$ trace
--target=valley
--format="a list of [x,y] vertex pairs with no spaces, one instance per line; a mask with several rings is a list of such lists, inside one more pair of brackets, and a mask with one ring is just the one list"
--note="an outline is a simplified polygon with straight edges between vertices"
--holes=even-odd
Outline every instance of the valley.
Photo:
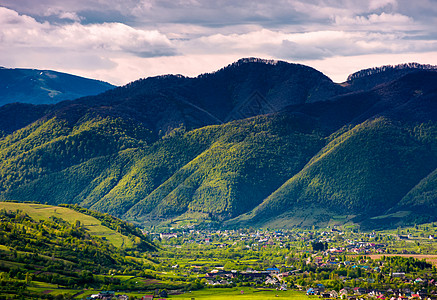
[[[301,229],[226,229],[210,223],[203,226],[170,224],[152,231],[145,231],[149,248],[141,247],[132,234],[119,229],[125,238],[133,238],[132,245],[119,245],[112,236],[119,234],[90,216],[79,213],[81,208],[56,207],[32,203],[1,202],[0,207],[2,217],[0,259],[2,288],[0,296],[14,299],[12,295],[29,299],[84,299],[88,296],[110,291],[136,299],[146,295],[172,299],[197,298],[223,299],[231,295],[243,299],[252,299],[273,297],[306,299],[308,295],[336,292],[337,296],[342,291],[350,297],[356,297],[356,288],[372,297],[379,295],[389,296],[394,293],[410,295],[421,293],[432,298],[437,295],[437,286],[433,285],[437,277],[436,265],[437,257],[437,224],[433,223],[380,231],[361,231],[357,225],[341,226],[335,225],[323,228]],[[128,224],[115,220],[120,228],[129,228]],[[101,229],[91,230],[98,225]]]
[[246,57],[215,72],[191,78],[178,75],[167,75],[143,79],[94,95],[48,104],[10,103],[0,108],[0,299],[142,299],[225,299],[308,299],[320,297],[334,299],[437,299],[437,204],[436,200],[437,138],[437,67],[415,63],[369,69],[352,74],[345,83],[335,83],[316,69],[297,64]]

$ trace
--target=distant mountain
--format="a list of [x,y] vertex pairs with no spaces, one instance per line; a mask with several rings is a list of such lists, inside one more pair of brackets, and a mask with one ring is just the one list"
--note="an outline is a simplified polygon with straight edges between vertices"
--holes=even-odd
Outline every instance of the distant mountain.
[[[250,58],[241,60],[214,73],[192,78],[172,75],[143,79],[99,95],[45,106],[26,106],[26,115],[20,119],[20,109],[13,104],[0,108],[0,117],[15,114],[20,121],[15,124],[0,123],[5,136],[0,139],[0,199],[35,200],[51,204],[70,203],[108,213],[143,224],[154,224],[168,220],[214,220],[232,226],[266,226],[285,227],[354,222],[370,228],[433,220],[437,214],[436,184],[437,152],[437,72],[430,70],[411,70],[402,75],[387,76],[393,70],[377,71],[378,81],[370,74],[359,77],[363,86],[372,86],[364,90],[334,83],[320,72],[306,66]],[[386,76],[386,81],[375,83]]]
[[35,104],[51,104],[59,102],[63,100],[72,100],[81,97],[91,95],[95,95],[116,87],[108,83],[101,81],[89,79],[64,73],[49,70],[45,70],[10,68],[0,68],[0,106],[11,103],[17,102]]
[[354,90],[368,90],[373,88],[378,85],[382,84],[398,79],[407,74],[418,71],[432,71],[437,72],[437,66],[431,65],[427,65],[415,63],[407,63],[393,66],[389,65],[361,70],[348,76],[347,80],[346,85]]

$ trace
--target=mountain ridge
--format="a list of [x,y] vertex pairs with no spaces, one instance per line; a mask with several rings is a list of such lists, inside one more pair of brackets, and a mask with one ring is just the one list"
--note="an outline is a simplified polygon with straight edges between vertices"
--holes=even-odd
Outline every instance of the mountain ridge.
[[10,103],[18,102],[22,103],[39,104],[52,104],[68,99],[72,100],[81,97],[89,95],[95,95],[115,87],[115,86],[100,80],[90,79],[78,76],[51,70],[28,69],[22,68],[0,68],[0,106]]
[[[181,219],[212,220],[232,226],[264,226],[268,224],[286,226],[329,224],[337,214],[353,216],[346,219],[367,226],[395,226],[416,220],[430,220],[437,211],[435,192],[435,170],[437,166],[436,124],[437,120],[437,73],[431,70],[411,70],[399,78],[395,76],[377,84],[372,75],[361,77],[360,89],[336,84],[321,73],[304,66],[252,58],[241,60],[214,73],[191,78],[170,75],[139,80],[96,96],[82,98],[44,107],[29,106],[29,113],[44,115],[37,122],[8,132],[0,140],[0,199],[35,200],[52,204],[69,203],[112,214],[144,225]],[[374,217],[409,210],[409,217],[403,219],[379,218],[377,223]],[[319,216],[311,220],[311,214]]]

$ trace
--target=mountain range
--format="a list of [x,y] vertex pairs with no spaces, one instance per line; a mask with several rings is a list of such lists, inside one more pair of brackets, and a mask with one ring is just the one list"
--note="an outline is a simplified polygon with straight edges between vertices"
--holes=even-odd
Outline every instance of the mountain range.
[[284,227],[355,223],[371,228],[429,221],[434,220],[437,212],[437,68],[429,65],[410,64],[369,69],[352,74],[345,83],[337,84],[315,69],[306,66],[278,61],[245,58],[215,72],[192,78],[176,75],[168,75],[143,79],[99,94],[49,105],[11,104],[0,107],[0,200],[40,201],[51,204],[68,203],[107,213],[145,225],[181,220],[214,221],[231,226],[261,226]]
[[17,102],[35,104],[53,104],[65,100],[72,100],[81,97],[91,95],[96,95],[115,87],[115,86],[105,82],[81,77],[69,74],[48,70],[29,69],[17,68],[8,68],[0,67],[0,106],[5,104]]

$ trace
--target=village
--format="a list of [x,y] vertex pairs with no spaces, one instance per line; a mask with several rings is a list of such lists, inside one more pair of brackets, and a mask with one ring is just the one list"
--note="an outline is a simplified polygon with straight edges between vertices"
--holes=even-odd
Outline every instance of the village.
[[158,256],[162,263],[162,268],[157,270],[161,276],[172,275],[195,281],[207,288],[223,288],[247,286],[263,288],[273,288],[279,291],[292,289],[326,298],[358,299],[363,298],[395,299],[422,298],[437,299],[437,273],[434,265],[425,261],[423,257],[437,254],[434,240],[435,226],[432,224],[422,228],[416,227],[388,231],[368,232],[361,232],[355,228],[347,229],[334,226],[322,229],[296,230],[242,229],[238,230],[208,229],[197,229],[193,226],[171,228],[159,233],[148,233],[152,240],[160,245],[164,251]]
[[197,228],[193,225],[187,226],[165,228],[158,232],[144,232],[161,250],[151,254],[149,258],[159,263],[152,266],[147,275],[161,281],[181,282],[186,288],[165,285],[151,293],[146,290],[142,297],[134,298],[108,291],[92,295],[87,299],[167,299],[179,294],[198,290],[211,289],[227,290],[248,288],[262,290],[276,290],[278,296],[289,291],[297,291],[307,296],[331,299],[380,299],[395,300],[418,299],[437,299],[437,271],[435,265],[437,258],[434,223],[421,227],[399,228],[395,230],[383,231],[361,232],[355,228],[343,228],[335,226],[327,228],[300,230],[241,229],[237,230],[227,229]]

